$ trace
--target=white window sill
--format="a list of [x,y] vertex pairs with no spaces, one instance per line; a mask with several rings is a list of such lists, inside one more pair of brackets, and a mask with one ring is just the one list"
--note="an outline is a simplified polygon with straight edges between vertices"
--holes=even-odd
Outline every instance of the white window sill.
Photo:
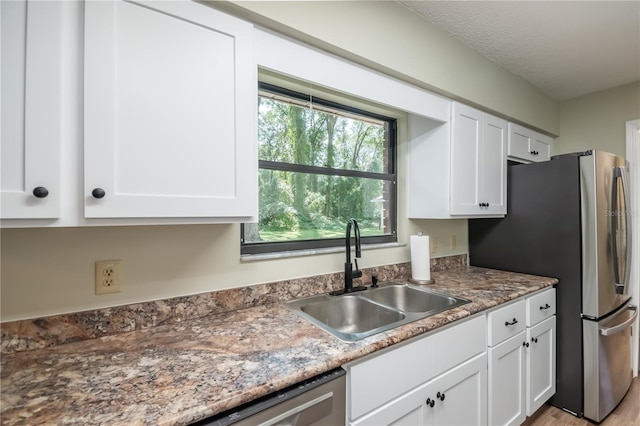
[[[344,247],[331,247],[327,248],[311,249],[270,253],[243,255],[241,255],[241,262],[248,262],[264,260],[268,260],[286,258],[318,255],[323,254],[340,253],[344,253],[345,249]],[[394,243],[367,244],[360,247],[363,251],[375,249],[399,247],[403,247],[408,244],[404,243],[392,242]]]

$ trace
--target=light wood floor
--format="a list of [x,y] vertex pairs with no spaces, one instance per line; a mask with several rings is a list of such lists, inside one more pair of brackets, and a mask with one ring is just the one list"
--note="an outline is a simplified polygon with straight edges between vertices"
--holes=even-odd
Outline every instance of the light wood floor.
[[[620,404],[604,421],[600,423],[600,426],[640,426],[640,377],[636,377],[632,383],[631,387],[626,396]],[[523,424],[523,426],[557,426],[561,425],[582,426],[591,426],[595,424],[583,418],[578,418],[553,406],[545,405]]]

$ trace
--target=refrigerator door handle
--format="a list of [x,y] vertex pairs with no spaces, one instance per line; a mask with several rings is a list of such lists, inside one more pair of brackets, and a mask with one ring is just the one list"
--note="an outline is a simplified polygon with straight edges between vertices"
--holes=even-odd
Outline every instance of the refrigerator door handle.
[[[628,217],[629,213],[628,203],[629,197],[628,191],[626,167],[614,167],[613,174],[610,213],[610,230],[611,234],[610,238],[613,263],[614,283],[617,294],[624,294],[628,281],[629,275],[630,243],[630,221]],[[621,221],[624,221],[622,228],[624,235],[620,236],[621,228]],[[621,183],[622,195],[619,190],[618,182]],[[620,244],[623,237],[625,244]],[[620,203],[620,196],[622,196],[622,203]]]
[[635,311],[634,315],[633,315],[622,323],[605,329],[600,329],[600,334],[604,336],[609,336],[623,331],[632,325],[635,320],[638,316],[637,306],[629,305],[626,310],[630,310]]

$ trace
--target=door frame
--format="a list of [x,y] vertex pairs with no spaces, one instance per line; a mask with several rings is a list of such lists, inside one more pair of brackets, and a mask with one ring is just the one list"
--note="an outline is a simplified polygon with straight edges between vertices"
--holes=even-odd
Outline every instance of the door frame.
[[[630,194],[640,194],[640,119],[626,121],[626,158],[630,167]],[[630,279],[632,300],[635,305],[639,305],[640,299],[640,200],[636,197],[631,196],[632,222],[632,250],[631,273]],[[632,356],[633,372],[633,376],[637,378],[640,365],[640,319],[636,319],[633,329]]]

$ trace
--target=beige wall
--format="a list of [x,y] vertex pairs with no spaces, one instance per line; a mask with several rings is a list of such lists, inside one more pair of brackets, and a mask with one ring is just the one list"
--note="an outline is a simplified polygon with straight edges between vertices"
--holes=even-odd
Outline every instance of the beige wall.
[[553,155],[590,149],[600,149],[624,156],[626,155],[626,142],[625,125],[626,121],[640,119],[640,81],[585,96],[564,102],[560,105],[560,136],[553,142]]
[[[343,270],[344,250],[340,253],[288,259],[242,263],[239,256],[239,225],[187,225],[171,226],[25,229],[5,229],[1,230],[2,262],[1,307],[2,321],[36,317],[173,297],[296,277],[310,276]],[[406,220],[402,223],[405,235],[421,230],[443,240],[440,253],[466,253],[466,221],[422,221],[410,225]],[[94,260],[122,259],[123,292],[118,294],[95,296],[94,291]],[[365,250],[359,262],[360,268],[409,261],[409,251],[407,247],[389,249]],[[459,250],[448,250],[444,243],[451,233],[456,234]],[[406,241],[408,237],[402,236],[400,241]]]

